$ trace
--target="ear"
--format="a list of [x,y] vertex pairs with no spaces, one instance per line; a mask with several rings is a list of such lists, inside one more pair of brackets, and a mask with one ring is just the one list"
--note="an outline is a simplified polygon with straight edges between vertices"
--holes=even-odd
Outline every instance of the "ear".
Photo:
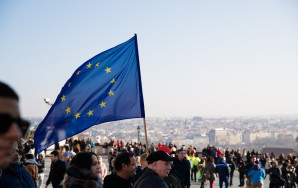
[[125,169],[127,166],[125,163],[122,163],[122,169]]

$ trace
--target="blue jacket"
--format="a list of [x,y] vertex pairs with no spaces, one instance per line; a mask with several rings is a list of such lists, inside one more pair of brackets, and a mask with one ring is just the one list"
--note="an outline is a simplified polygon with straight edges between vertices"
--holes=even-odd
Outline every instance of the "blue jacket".
[[[266,178],[266,175],[263,169],[258,166],[259,165],[254,165],[253,167],[249,169],[248,173],[248,177],[251,177],[253,174],[252,181],[250,182],[257,183],[261,183],[264,181],[262,180]],[[254,175],[254,173],[256,170],[257,172]]]
[[17,164],[15,169],[13,168],[8,168],[4,170],[0,178],[0,187],[3,188],[34,188],[36,187],[34,182],[32,178],[27,169],[23,165],[19,164]]
[[226,179],[224,178],[229,177],[230,174],[229,169],[229,165],[226,163],[225,163],[223,159],[219,159],[219,163],[217,164],[216,165],[216,171],[219,175],[220,180],[221,179]]

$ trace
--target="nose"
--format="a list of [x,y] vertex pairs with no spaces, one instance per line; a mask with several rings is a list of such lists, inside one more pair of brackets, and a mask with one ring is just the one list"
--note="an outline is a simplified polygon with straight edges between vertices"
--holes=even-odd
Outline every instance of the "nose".
[[9,140],[12,141],[17,141],[19,137],[21,137],[22,136],[21,131],[16,123],[12,123],[12,126],[11,124],[10,128],[7,133],[4,134],[4,137]]

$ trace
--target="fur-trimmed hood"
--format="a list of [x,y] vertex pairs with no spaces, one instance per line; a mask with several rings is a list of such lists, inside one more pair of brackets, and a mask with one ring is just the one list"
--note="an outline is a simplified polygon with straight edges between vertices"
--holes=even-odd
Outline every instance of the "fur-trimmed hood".
[[91,171],[89,170],[77,168],[76,166],[70,166],[67,170],[63,180],[61,184],[63,185],[63,188],[102,188],[102,183],[100,179],[98,178],[94,178],[89,175],[91,175]]

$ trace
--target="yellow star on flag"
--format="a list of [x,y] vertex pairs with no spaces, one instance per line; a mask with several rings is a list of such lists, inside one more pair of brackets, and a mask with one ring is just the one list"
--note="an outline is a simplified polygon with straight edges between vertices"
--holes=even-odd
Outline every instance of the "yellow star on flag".
[[113,81],[110,81],[112,84],[115,83],[115,79],[111,80]]
[[79,71],[75,74],[78,75],[79,75],[81,71]]
[[109,96],[114,95],[114,93],[111,89],[109,93],[108,92]]
[[94,115],[93,114],[93,110],[89,110],[88,114],[87,112],[88,116]]
[[67,99],[64,98],[67,97],[63,95],[62,99],[61,97],[61,102]]
[[107,103],[102,101],[101,104],[98,104],[102,107],[100,108],[105,107],[107,106],[105,106],[106,104]]
[[75,115],[76,119],[79,118],[81,113],[76,113]]
[[92,64],[89,62],[88,66],[87,64],[87,69],[91,68]]
[[70,87],[71,83],[72,82],[69,82],[68,87]]
[[105,72],[106,70],[107,75],[110,71],[111,73],[111,68],[106,67]]
[[98,67],[100,63],[100,62],[96,64],[95,67]]
[[70,109],[72,108],[68,107],[67,108],[65,111],[68,113],[66,114],[70,113]]

